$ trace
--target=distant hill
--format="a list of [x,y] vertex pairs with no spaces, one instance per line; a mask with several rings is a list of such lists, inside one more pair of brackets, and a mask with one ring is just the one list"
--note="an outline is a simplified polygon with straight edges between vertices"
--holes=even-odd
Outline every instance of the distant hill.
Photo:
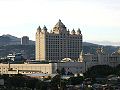
[[[21,53],[28,59],[33,59],[34,61],[35,55],[35,45],[26,45],[28,46],[24,45],[2,45],[4,46],[0,46],[0,59],[2,57],[6,57],[8,54],[13,53]],[[94,45],[90,44],[90,46],[88,45],[83,46],[83,50],[84,54],[89,53],[95,54],[96,52],[97,47],[98,49],[98,45],[92,44]],[[116,51],[116,49],[117,51],[119,47],[111,46],[102,46],[104,50],[105,53],[110,54]]]
[[17,37],[13,36],[9,34],[5,34],[7,35],[1,35],[4,37],[8,37],[12,40],[16,41],[20,41],[21,39]]
[[91,53],[95,54],[96,53],[96,49],[99,48],[101,48],[102,47],[105,53],[110,54],[111,54],[119,49],[119,46],[107,46],[96,44],[91,43],[87,42],[83,42],[83,52],[86,53]]
[[83,42],[83,46],[102,46],[100,45],[88,42]]
[[4,46],[0,46],[0,59],[1,57],[5,57],[9,54],[18,53],[22,53],[25,58],[30,59],[34,59],[35,57],[35,45],[2,45]]
[[117,41],[89,41],[89,42],[100,45],[109,46],[120,46],[120,41],[115,42]]
[[[21,39],[11,35],[7,34],[8,35],[4,35],[0,36],[0,57],[4,57],[8,55],[10,53],[21,53],[25,56],[30,59],[32,58],[33,60],[35,57],[35,41],[31,41],[30,39],[30,43],[32,44],[25,46],[27,45],[20,45],[21,43]],[[95,44],[88,42],[83,42],[83,52],[86,53],[91,53],[95,54],[96,53],[96,49],[99,47],[102,47],[103,48],[105,53],[110,54],[116,51],[116,49],[117,51],[119,47],[115,46],[105,46],[97,44]]]
[[[0,36],[0,45],[20,45],[21,43],[21,38],[18,38],[14,36],[8,34]],[[30,40],[30,45],[34,45],[36,43],[34,41]]]

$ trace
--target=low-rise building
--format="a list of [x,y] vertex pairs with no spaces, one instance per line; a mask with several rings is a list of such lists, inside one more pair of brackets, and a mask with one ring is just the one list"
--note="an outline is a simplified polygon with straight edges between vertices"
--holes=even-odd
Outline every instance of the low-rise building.
[[98,48],[96,54],[91,54],[89,53],[85,54],[84,55],[82,51],[81,53],[78,60],[71,60],[70,58],[66,58],[58,62],[48,62],[38,61],[34,60],[30,62],[29,61],[23,64],[12,64],[14,63],[8,64],[10,63],[6,64],[2,64],[1,62],[0,67],[0,74],[28,74],[38,73],[49,74],[53,74],[57,73],[58,68],[60,70],[64,69],[66,75],[69,75],[70,73],[75,74],[80,73],[84,73],[89,68],[96,65],[108,65],[114,67],[118,65],[119,63],[120,65],[120,50],[117,51],[111,54],[108,54],[104,53],[103,49],[99,48],[99,50]]
[[25,74],[40,73],[44,73],[51,74],[55,72],[54,68],[55,66],[55,64],[51,63],[37,64],[13,64],[7,63],[9,64],[2,64],[1,62],[0,67],[0,74]]
[[98,48],[96,52],[96,54],[93,54],[89,53],[85,54],[81,53],[79,59],[78,58],[79,61],[84,63],[85,64],[85,68],[86,70],[91,67],[97,65],[108,65],[114,67],[120,64],[120,48],[119,50],[114,52],[111,54],[106,54],[103,50],[102,48]]
[[12,53],[14,54],[9,54],[7,57],[7,59],[9,59],[13,61],[22,61],[24,59],[22,54],[20,53]]
[[84,63],[78,62],[69,61],[67,62],[52,62],[48,63],[50,62],[40,63],[32,63],[34,64],[30,63],[20,64],[15,64],[11,63],[10,65],[10,63],[6,64],[2,64],[1,62],[0,67],[0,74],[29,74],[38,73],[49,74],[53,74],[57,73],[57,69],[61,70],[62,69],[64,68],[67,76],[68,73],[76,74],[77,73],[83,73],[85,69],[84,68]]

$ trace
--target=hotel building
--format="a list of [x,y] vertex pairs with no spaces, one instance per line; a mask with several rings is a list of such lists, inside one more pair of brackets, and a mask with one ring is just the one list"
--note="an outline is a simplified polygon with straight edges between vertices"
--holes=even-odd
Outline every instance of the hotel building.
[[69,28],[68,30],[65,25],[61,22],[61,21],[60,19],[50,32],[48,32],[46,26],[44,26],[42,30],[39,25],[38,29],[37,27],[36,38],[36,60],[40,60],[55,61],[60,61],[65,58],[69,58],[73,60],[77,60],[79,57],[80,53],[82,50],[82,35],[80,29],[78,29],[75,33],[75,30],[73,29],[70,34]]

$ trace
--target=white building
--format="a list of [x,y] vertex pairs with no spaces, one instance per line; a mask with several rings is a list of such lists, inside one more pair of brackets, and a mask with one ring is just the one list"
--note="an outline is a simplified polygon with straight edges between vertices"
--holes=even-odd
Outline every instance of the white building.
[[96,52],[96,54],[93,54],[89,53],[85,54],[81,53],[79,59],[79,61],[84,63],[85,64],[85,68],[86,70],[91,67],[97,65],[108,65],[114,67],[120,64],[120,48],[118,51],[111,53],[113,54],[108,54],[104,53],[103,49],[102,48],[98,48]]

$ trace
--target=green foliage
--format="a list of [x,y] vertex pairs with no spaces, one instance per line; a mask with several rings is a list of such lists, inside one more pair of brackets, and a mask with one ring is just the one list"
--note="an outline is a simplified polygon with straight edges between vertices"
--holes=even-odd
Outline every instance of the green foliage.
[[51,83],[54,85],[59,85],[60,83],[60,75],[58,75],[54,76],[51,80]]
[[120,76],[120,64],[114,68],[115,72],[115,74]]
[[74,85],[81,84],[83,82],[84,78],[81,76],[77,76],[79,77],[71,77],[68,79],[68,83]]
[[47,86],[45,82],[41,81],[39,81],[35,84],[37,85],[35,86],[37,90],[47,90]]
[[87,77],[93,78],[98,77],[105,77],[109,75],[114,74],[114,69],[111,67],[107,65],[97,65],[95,66],[94,66],[88,69],[88,71],[84,74],[86,78]]
[[36,84],[38,81],[38,80],[33,78],[29,78],[25,80],[27,81],[25,83],[26,87],[28,87],[34,89],[36,85]]
[[[90,44],[92,45],[83,45],[83,52],[86,53],[91,53],[95,54],[96,52],[97,47],[98,49],[98,45],[94,44]],[[111,46],[104,46],[103,48],[105,53],[111,54],[117,50],[118,50],[119,47]],[[103,45],[99,46],[102,47],[102,46]],[[84,44],[84,43],[83,42],[83,44]]]
[[35,57],[35,45],[3,45],[5,46],[0,46],[0,51],[1,49],[0,56],[1,57],[5,57],[9,54],[14,53],[21,53],[26,56],[26,57],[30,59],[34,59]]
[[[0,77],[4,79],[5,80],[5,84],[7,88],[9,88],[9,90],[10,90],[10,88],[17,88],[24,87],[31,88],[31,89],[35,88],[36,84],[38,81],[38,79],[31,78],[26,76],[20,75],[22,74],[18,74],[16,75],[1,75]],[[26,88],[26,90],[27,90],[27,89]]]
[[[33,59],[35,58],[35,45],[2,45],[4,46],[0,46],[0,57],[5,57],[9,54],[14,52],[17,53],[22,53],[26,56],[28,57],[26,58]],[[97,47],[98,49],[98,45],[92,44],[91,45],[83,45],[83,49],[84,53],[94,53],[95,55],[96,51]],[[110,46],[104,46],[104,50],[105,52],[110,54],[118,49],[118,47]],[[82,43],[84,44],[84,42]]]

